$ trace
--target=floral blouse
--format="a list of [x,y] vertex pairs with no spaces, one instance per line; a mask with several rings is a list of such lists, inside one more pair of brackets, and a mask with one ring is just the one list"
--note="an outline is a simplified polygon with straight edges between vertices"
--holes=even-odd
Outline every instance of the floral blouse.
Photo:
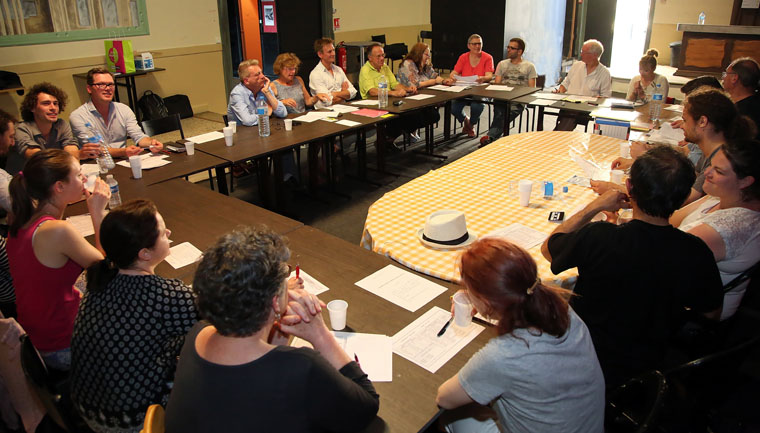
[[400,83],[405,86],[412,86],[419,87],[419,82],[437,78],[439,74],[430,66],[426,67],[423,72],[420,72],[416,64],[410,59],[408,59],[403,62],[398,71],[397,78]]

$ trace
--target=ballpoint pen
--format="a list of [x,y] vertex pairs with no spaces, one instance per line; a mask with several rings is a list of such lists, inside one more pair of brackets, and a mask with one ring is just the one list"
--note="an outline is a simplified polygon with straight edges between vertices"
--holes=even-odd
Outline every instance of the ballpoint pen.
[[358,357],[356,353],[354,353],[355,362],[360,365],[360,362]]
[[297,263],[295,271],[296,273],[296,278],[299,279],[300,277],[300,267]]
[[453,319],[453,315],[444,325],[441,329],[437,334],[437,337],[439,337],[443,335],[446,331],[450,324]]

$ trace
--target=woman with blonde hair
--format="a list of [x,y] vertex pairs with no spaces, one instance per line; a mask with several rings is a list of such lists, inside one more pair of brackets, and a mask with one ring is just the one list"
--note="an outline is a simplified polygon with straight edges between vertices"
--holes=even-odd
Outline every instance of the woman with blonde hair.
[[274,74],[278,74],[278,78],[270,83],[270,89],[275,97],[283,103],[288,113],[302,113],[306,111],[307,107],[313,107],[315,103],[320,99],[316,96],[311,96],[304,83],[303,79],[296,74],[301,63],[300,59],[293,53],[283,53],[277,56],[273,65]]
[[665,76],[655,73],[659,51],[653,48],[648,50],[646,54],[642,56],[639,62],[639,75],[633,77],[629,83],[626,99],[630,101],[649,101],[656,90],[658,85],[660,85],[660,93],[664,96],[663,101],[667,97],[669,90],[669,83]]
[[[605,392],[604,380],[587,327],[568,304],[569,291],[546,285],[539,279],[535,262],[525,250],[507,241],[496,238],[483,238],[473,244],[461,257],[461,272],[464,289],[475,309],[484,316],[496,322],[496,336],[477,352],[457,374],[446,381],[438,390],[437,403],[447,410],[469,405],[462,410],[445,415],[450,422],[446,428],[453,432],[545,431],[570,432],[603,432]],[[489,405],[496,413],[484,421],[473,419],[472,413],[489,409],[472,404]]]

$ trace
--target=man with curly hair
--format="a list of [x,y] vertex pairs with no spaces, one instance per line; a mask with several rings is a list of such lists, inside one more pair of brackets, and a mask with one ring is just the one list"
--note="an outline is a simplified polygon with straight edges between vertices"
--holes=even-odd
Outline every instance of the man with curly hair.
[[35,85],[28,91],[21,105],[21,114],[23,121],[17,125],[15,139],[16,143],[9,153],[6,170],[13,175],[23,168],[24,162],[35,153],[45,149],[56,148],[65,150],[79,159],[79,148],[76,140],[73,136],[69,123],[59,117],[60,112],[64,111],[68,98],[64,91],[48,82],[43,82]]

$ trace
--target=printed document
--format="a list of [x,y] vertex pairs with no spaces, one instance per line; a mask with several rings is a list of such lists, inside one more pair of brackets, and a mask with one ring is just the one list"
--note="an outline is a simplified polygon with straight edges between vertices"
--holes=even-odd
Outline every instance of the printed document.
[[486,90],[499,91],[510,91],[514,90],[514,87],[506,86],[508,85],[503,85],[491,84],[493,85],[489,85],[484,89]]
[[186,138],[186,140],[191,141],[197,144],[199,144],[215,140],[224,138],[224,133],[217,131],[206,133],[195,136]]
[[173,268],[178,269],[196,262],[200,260],[202,256],[202,252],[189,242],[184,242],[171,248],[170,249],[170,255],[165,259]]
[[414,312],[448,289],[442,286],[410,272],[393,265],[388,265],[383,268],[354,284],[401,307]]
[[[168,160],[168,155],[165,154],[155,155],[151,153],[147,153],[139,156],[142,161],[142,169],[145,170],[151,169],[163,166],[171,163],[172,161]],[[124,166],[122,167],[131,168],[130,164],[128,160],[124,160],[117,162],[117,165]]]
[[435,97],[435,95],[425,94],[420,94],[422,93],[406,97],[406,99],[415,100],[422,100]]
[[[333,331],[335,338],[352,360],[358,357],[360,366],[372,382],[392,382],[392,338],[384,335],[360,333],[343,332]],[[293,347],[313,347],[310,343],[296,336],[290,344]]]
[[92,221],[91,215],[89,213],[85,214],[68,217],[66,219],[69,223],[73,225],[76,230],[84,237],[86,237],[94,234],[94,227]]
[[491,232],[485,235],[485,237],[495,237],[507,240],[521,247],[526,250],[528,250],[538,245],[542,244],[548,235],[544,233],[518,223],[514,223],[508,226]]
[[401,356],[433,373],[446,363],[479,334],[485,327],[473,322],[466,328],[459,328],[453,321],[440,338],[436,335],[451,317],[451,313],[439,307],[435,306],[420,317],[393,336],[393,351]]
[[[330,289],[315,278],[308,274],[302,269],[300,269],[300,277],[303,281],[305,290],[314,295],[318,295],[329,290]],[[296,276],[295,270],[293,270],[288,278],[292,278]]]

